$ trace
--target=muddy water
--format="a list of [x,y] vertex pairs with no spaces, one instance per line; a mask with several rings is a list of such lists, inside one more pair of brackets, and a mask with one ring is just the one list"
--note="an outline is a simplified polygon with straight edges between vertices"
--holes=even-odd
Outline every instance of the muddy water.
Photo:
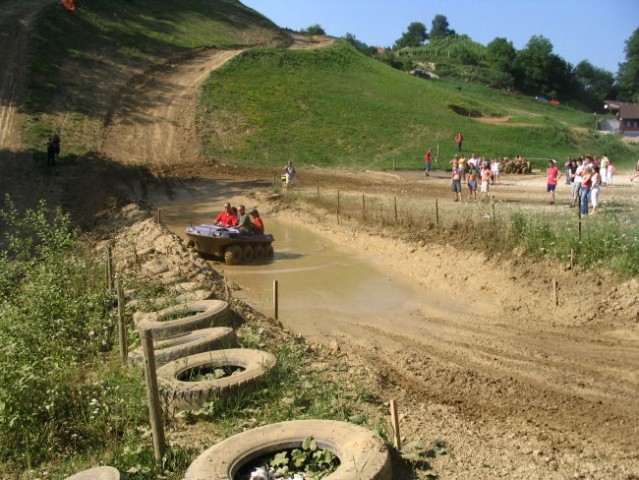
[[[230,266],[216,262],[215,268],[240,287],[232,294],[251,304],[262,313],[272,316],[274,312],[274,282],[277,281],[279,318],[289,329],[314,341],[321,341],[345,335],[354,340],[358,329],[405,333],[406,329],[425,327],[428,321],[421,312],[426,306],[426,302],[439,308],[456,308],[441,298],[433,298],[431,291],[427,299],[424,290],[416,288],[404,279],[385,271],[381,264],[355,254],[347,245],[340,245],[307,229],[286,223],[282,223],[266,214],[264,218],[268,232],[274,235],[274,260],[263,264]],[[219,202],[202,202],[189,200],[163,205],[161,211],[163,224],[185,239],[184,230],[189,224],[210,223],[220,207]]]

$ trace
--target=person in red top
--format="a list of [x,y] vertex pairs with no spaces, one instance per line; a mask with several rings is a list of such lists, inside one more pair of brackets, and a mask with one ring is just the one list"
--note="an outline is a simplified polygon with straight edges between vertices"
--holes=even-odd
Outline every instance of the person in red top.
[[558,180],[561,176],[561,173],[557,167],[556,162],[552,160],[548,162],[547,177],[547,191],[549,195],[549,203],[554,206],[555,200],[555,191],[557,184]]
[[264,234],[264,224],[260,216],[258,211],[254,208],[250,213],[252,220],[253,226],[253,230],[255,234]]
[[425,159],[425,176],[429,176],[429,173],[431,169],[431,149],[429,148],[425,154],[424,161]]
[[238,219],[232,212],[231,204],[227,202],[224,206],[224,210],[216,217],[215,221],[215,225],[225,227],[230,227],[238,224]]
[[464,138],[461,131],[455,136],[455,139],[457,147],[457,151],[460,152],[462,151],[462,146]]

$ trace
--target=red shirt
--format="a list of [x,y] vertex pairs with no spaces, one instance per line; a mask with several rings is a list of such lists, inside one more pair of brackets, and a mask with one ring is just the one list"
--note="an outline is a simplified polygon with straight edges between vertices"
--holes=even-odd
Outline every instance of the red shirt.
[[431,152],[430,150],[426,152],[425,157],[425,163],[431,163]]
[[258,234],[263,234],[264,232],[264,225],[262,219],[259,217],[254,217],[252,220],[255,233]]
[[557,178],[559,173],[558,168],[554,165],[548,169],[547,174],[547,184],[550,185],[556,185],[557,183]]
[[220,225],[224,227],[228,227],[236,225],[239,222],[233,213],[222,211],[216,218],[214,223]]

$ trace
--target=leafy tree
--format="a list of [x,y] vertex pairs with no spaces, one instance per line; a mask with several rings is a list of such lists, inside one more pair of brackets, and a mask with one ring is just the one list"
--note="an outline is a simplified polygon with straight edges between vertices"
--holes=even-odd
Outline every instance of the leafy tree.
[[489,57],[497,68],[502,72],[509,73],[514,70],[514,62],[517,55],[517,52],[512,43],[512,42],[502,37],[497,37],[487,45],[487,51]]
[[448,36],[455,35],[455,31],[449,28],[449,23],[446,16],[439,14],[434,17],[432,21],[431,38],[436,37],[443,37]]
[[300,33],[312,35],[326,35],[326,34],[323,28],[318,24],[314,24],[305,29],[301,30],[301,32]]
[[515,81],[518,88],[527,93],[534,94],[541,94],[553,97],[559,96],[571,91],[572,79],[572,66],[553,52],[553,46],[549,39],[542,36],[532,36],[525,48],[517,53],[515,60]]
[[613,74],[600,68],[595,67],[586,60],[585,60],[576,65],[574,73],[575,79],[583,93],[583,101],[588,105],[597,109],[602,108],[603,103],[606,99],[615,97],[615,82]]
[[625,51],[626,61],[619,65],[618,79],[619,89],[619,99],[629,101],[639,101],[639,28],[637,28],[626,42]]
[[394,47],[395,49],[399,49],[407,47],[417,47],[422,45],[429,37],[427,33],[426,26],[420,22],[413,22],[408,27],[407,31],[403,33],[402,37],[395,42]]

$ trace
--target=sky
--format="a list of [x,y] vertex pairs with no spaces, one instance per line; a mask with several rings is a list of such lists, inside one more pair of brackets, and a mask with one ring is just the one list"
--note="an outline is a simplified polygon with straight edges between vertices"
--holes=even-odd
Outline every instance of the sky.
[[475,41],[485,45],[497,37],[503,37],[512,42],[517,50],[523,49],[533,35],[545,36],[553,44],[553,52],[574,66],[586,59],[593,65],[616,74],[620,63],[625,61],[625,43],[639,26],[639,0],[241,0],[243,4],[259,12],[281,27],[300,30],[318,23],[328,35],[340,37],[350,33],[367,45],[389,47],[406,32],[408,25],[414,22],[422,22],[430,33],[433,18],[439,14],[446,16],[450,28],[461,34],[466,34]]

